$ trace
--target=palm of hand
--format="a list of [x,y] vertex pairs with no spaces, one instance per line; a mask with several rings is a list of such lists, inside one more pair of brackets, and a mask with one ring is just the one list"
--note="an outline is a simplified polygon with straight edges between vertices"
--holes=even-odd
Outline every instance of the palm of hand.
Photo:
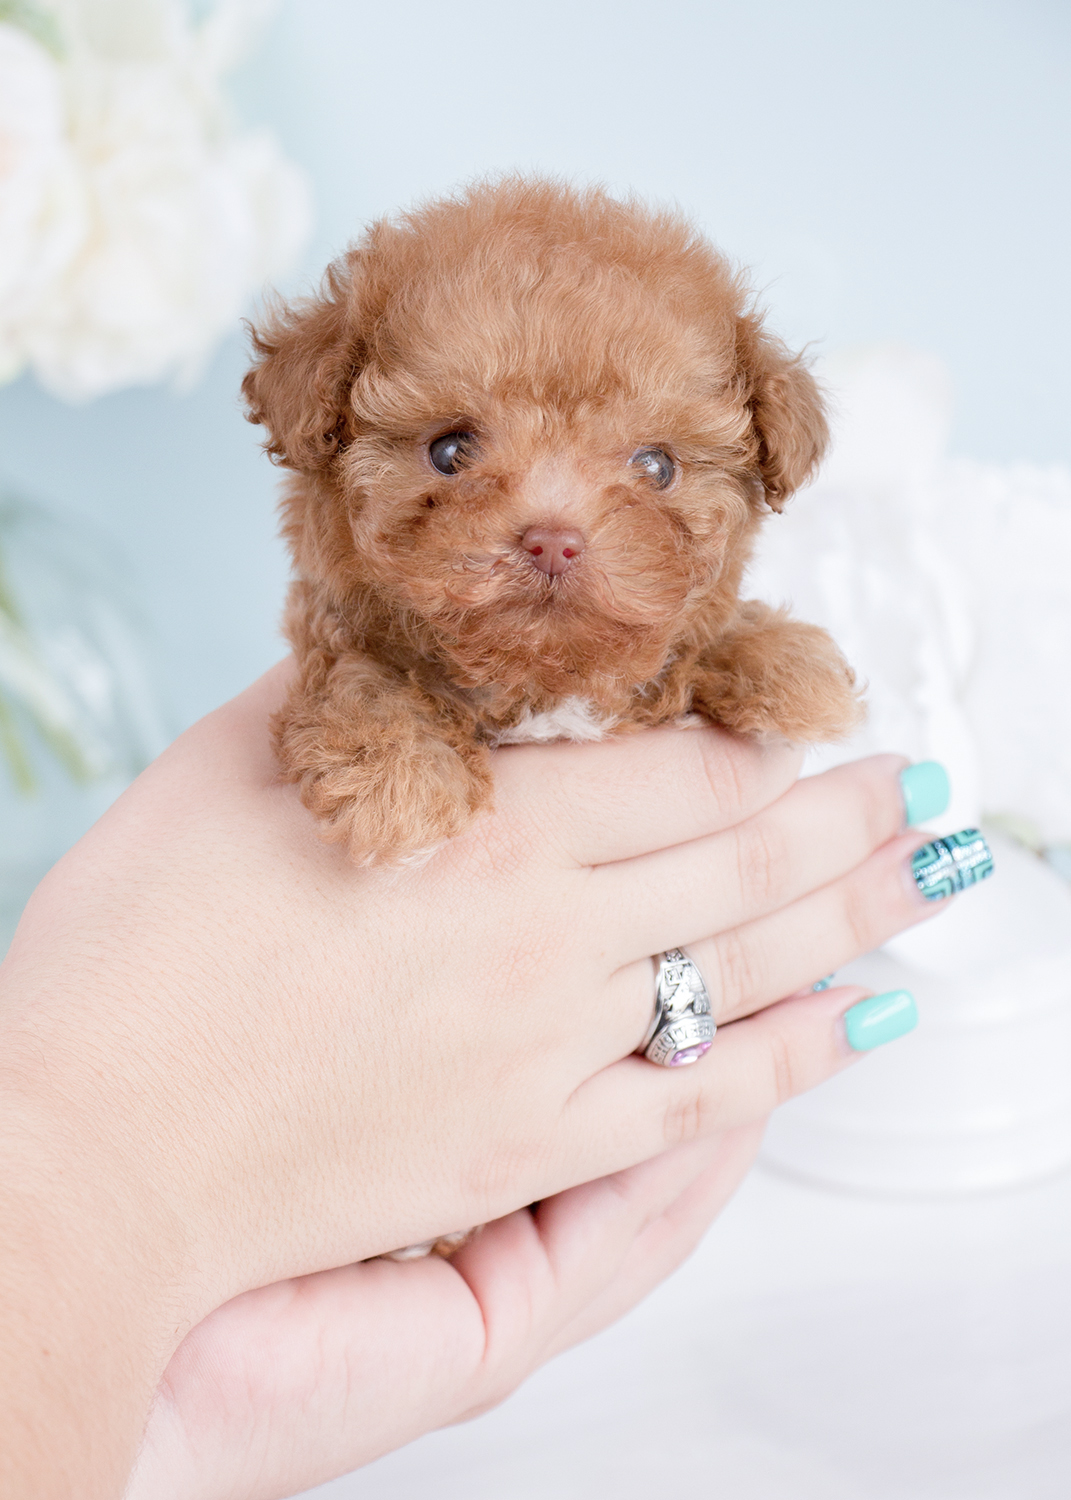
[[126,1500],[277,1500],[352,1470],[432,1429],[475,1415],[500,1401],[543,1361],[596,1332],[635,1303],[687,1255],[751,1164],[761,1131],[748,1127],[711,1142],[682,1147],[640,1167],[577,1188],[489,1225],[451,1260],[369,1261],[260,1288],[228,1302],[193,1330],[175,1354],[165,1375]]

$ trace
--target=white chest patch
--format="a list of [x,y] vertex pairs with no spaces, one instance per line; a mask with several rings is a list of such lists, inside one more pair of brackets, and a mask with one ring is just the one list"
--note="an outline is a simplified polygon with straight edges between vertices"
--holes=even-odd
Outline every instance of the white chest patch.
[[517,723],[496,736],[494,743],[500,745],[527,743],[543,743],[560,740],[579,742],[594,742],[602,739],[617,723],[616,717],[602,715],[588,700],[578,697],[563,699],[553,710],[540,713],[527,712]]

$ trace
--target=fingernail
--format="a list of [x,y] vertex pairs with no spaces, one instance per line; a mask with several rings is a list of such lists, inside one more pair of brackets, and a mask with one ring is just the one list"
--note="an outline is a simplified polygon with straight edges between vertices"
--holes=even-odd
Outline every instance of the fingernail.
[[947,809],[950,798],[950,784],[948,775],[942,764],[936,761],[923,761],[905,768],[900,774],[900,784],[905,807],[907,826],[916,826],[942,814]]
[[812,992],[820,992],[830,989],[836,974],[830,974],[812,984]]
[[925,900],[936,901],[947,897],[987,878],[993,873],[993,856],[985,838],[978,829],[966,829],[957,833],[935,839],[915,852],[911,862],[912,877]]
[[855,1051],[871,1050],[894,1040],[914,1029],[918,1021],[918,1010],[913,996],[908,990],[896,990],[867,998],[852,1007],[844,1014],[845,1033],[849,1046]]

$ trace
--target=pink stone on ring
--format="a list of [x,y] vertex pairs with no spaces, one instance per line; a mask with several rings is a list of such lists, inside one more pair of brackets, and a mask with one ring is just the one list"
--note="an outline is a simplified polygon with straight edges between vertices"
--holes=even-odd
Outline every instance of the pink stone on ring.
[[672,1067],[683,1066],[698,1061],[710,1048],[713,1042],[707,1041],[678,1051],[670,1058],[667,1065]]

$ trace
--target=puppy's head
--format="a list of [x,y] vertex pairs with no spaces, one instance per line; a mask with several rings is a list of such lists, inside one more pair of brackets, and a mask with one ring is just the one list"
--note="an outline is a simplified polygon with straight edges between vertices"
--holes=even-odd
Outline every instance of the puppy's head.
[[253,338],[258,359],[243,385],[251,419],[267,426],[269,452],[296,473],[287,503],[287,531],[301,575],[326,586],[338,602],[373,595],[400,635],[439,657],[460,684],[556,694],[641,683],[660,671],[698,609],[731,609],[757,521],[807,478],[821,456],[827,433],[816,386],[800,361],[764,330],[739,279],[707,242],[678,217],[551,183],[512,178],[374,225],[365,238],[329,270],[320,296],[282,310]]

